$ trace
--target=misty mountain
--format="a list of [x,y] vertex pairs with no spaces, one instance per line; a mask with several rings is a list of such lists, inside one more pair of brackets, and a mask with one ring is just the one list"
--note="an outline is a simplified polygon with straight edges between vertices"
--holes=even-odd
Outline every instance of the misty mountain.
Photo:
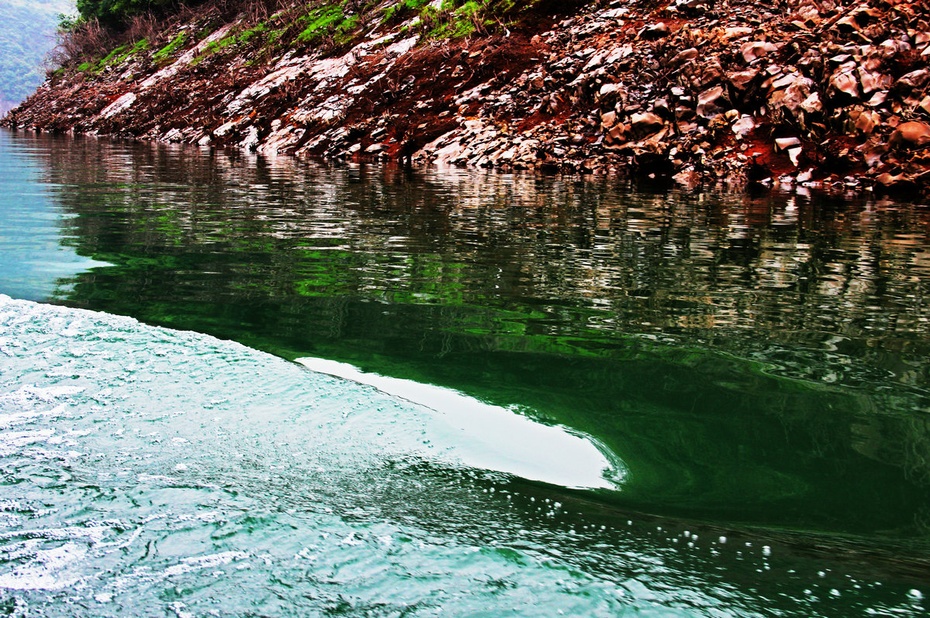
[[73,2],[69,0],[0,0],[0,116],[30,95],[44,80],[46,59],[56,42],[55,33],[60,13],[71,14],[75,12]]

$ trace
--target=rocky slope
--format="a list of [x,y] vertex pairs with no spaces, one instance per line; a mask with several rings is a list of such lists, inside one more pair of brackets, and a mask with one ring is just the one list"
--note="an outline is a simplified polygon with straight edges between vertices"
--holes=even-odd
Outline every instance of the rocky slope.
[[[600,1],[570,3],[544,0],[474,16],[461,4],[388,0],[355,13],[343,5],[292,6],[271,15],[253,5],[227,15],[211,4],[192,11],[147,39],[129,40],[108,57],[65,68],[3,122],[14,128],[101,134],[328,158],[400,160],[429,164],[670,177],[686,185],[753,182],[773,185],[926,190],[930,187],[930,68],[930,14],[926,1],[779,0],[766,4],[744,0]],[[340,13],[327,23],[327,7]]]

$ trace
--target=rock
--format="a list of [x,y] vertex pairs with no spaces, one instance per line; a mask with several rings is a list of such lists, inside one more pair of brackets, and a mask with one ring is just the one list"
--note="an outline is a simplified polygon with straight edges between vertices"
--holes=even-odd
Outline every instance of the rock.
[[908,73],[899,78],[895,83],[895,87],[909,91],[918,90],[924,87],[930,79],[930,72],[926,69],[919,69]]
[[918,105],[919,108],[929,115],[930,115],[930,96],[924,96]]
[[833,74],[828,82],[835,97],[843,95],[853,99],[859,99],[860,96],[858,80],[852,70],[840,70]]
[[893,147],[914,148],[922,147],[930,143],[930,127],[927,123],[915,121],[901,123],[895,130],[889,140],[889,144]]
[[752,81],[759,75],[759,71],[756,69],[748,69],[750,70],[739,71],[727,73],[726,78],[729,83],[738,91],[742,91],[746,90]]
[[871,107],[878,107],[885,103],[888,95],[889,94],[887,90],[882,90],[874,93],[867,102],[865,103]]
[[696,113],[703,118],[710,118],[716,115],[722,110],[718,103],[723,97],[724,93],[724,89],[722,85],[718,85],[701,92],[698,96],[698,100]]
[[609,145],[619,143],[625,140],[627,132],[627,127],[621,123],[613,126],[605,135],[605,142]]
[[[819,103],[819,97],[813,90],[815,86],[811,79],[798,75],[785,89],[772,92],[768,99],[768,105],[772,110],[781,108],[787,110],[793,117],[797,118],[799,109],[812,113],[819,110],[816,103]],[[816,101],[808,101],[812,96],[817,96]]]
[[854,128],[859,133],[866,136],[870,136],[875,127],[879,125],[881,121],[879,114],[873,111],[862,111],[859,115],[855,122]]
[[800,105],[801,109],[810,114],[818,113],[823,111],[823,105],[818,93],[815,92],[806,98]]
[[859,79],[862,89],[863,94],[868,94],[880,90],[890,88],[894,82],[891,76],[882,74],[877,72],[870,72],[861,67],[858,69]]
[[610,111],[601,115],[601,125],[603,129],[608,130],[616,124],[617,119],[617,115],[615,111]]
[[904,174],[893,175],[887,172],[879,174],[875,179],[877,183],[885,187],[890,187],[900,183],[906,178]]
[[698,58],[699,52],[696,48],[692,47],[680,52],[673,57],[669,63],[673,66],[677,66],[686,62],[688,62]]
[[779,47],[767,41],[751,41],[743,44],[739,50],[746,63],[749,64],[760,58],[778,50]]
[[630,119],[630,128],[633,133],[642,136],[649,135],[658,131],[664,126],[664,122],[661,117],[654,113],[650,112],[634,113]]
[[739,138],[745,137],[751,133],[755,127],[756,124],[752,117],[748,115],[743,115],[733,123],[732,128],[733,133]]
[[801,141],[796,137],[790,137],[786,138],[778,138],[774,140],[776,146],[778,150],[786,150],[792,147],[800,145]]
[[669,32],[668,26],[663,21],[646,26],[639,34],[639,38],[650,40],[659,39],[668,36]]

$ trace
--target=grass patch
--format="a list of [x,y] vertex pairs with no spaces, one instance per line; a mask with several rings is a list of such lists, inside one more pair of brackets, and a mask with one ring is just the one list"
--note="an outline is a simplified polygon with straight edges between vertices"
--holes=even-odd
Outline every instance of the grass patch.
[[303,29],[297,37],[297,42],[306,44],[328,40],[337,45],[343,45],[352,41],[357,33],[361,23],[360,15],[353,13],[347,14],[345,10],[346,2],[340,4],[332,4],[315,7],[306,15],[299,20]]
[[402,0],[384,9],[382,23],[396,22],[416,17],[410,28],[432,39],[451,39],[464,37],[476,33],[485,33],[498,28],[506,28],[519,13],[525,11],[538,4],[539,0],[529,0],[519,4],[514,0],[443,0],[438,8],[426,0]]
[[112,50],[104,57],[98,61],[86,61],[77,66],[77,71],[95,74],[99,73],[112,66],[118,66],[134,55],[147,50],[149,46],[148,40],[143,38],[132,45],[122,45],[118,46]]
[[167,60],[175,54],[180,49],[184,47],[187,39],[187,35],[185,32],[181,32],[165,46],[154,53],[151,59],[156,63],[161,63]]
[[253,27],[242,31],[231,34],[219,40],[208,43],[201,54],[196,57],[191,63],[195,65],[203,61],[206,57],[230,47],[245,44],[259,36],[264,35],[269,31],[264,21],[260,23]]
[[403,0],[385,8],[383,14],[382,23],[386,23],[406,19],[419,14],[419,11],[428,4],[431,0]]
[[345,15],[341,5],[323,5],[312,10],[300,20],[305,27],[297,37],[298,42],[308,43],[313,42],[329,34],[345,20]]

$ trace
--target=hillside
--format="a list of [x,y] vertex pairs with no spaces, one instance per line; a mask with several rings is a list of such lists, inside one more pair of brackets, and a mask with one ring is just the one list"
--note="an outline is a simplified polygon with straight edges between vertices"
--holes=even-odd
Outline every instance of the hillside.
[[930,108],[928,58],[930,54],[930,14],[924,1],[871,0],[864,2],[784,0],[766,5],[746,0],[613,1],[514,1],[388,0],[363,6],[348,1],[332,4],[207,3],[184,11],[157,26],[140,18],[122,35],[83,49],[4,123],[17,128],[90,133],[337,159],[407,160],[413,163],[675,178],[684,185],[756,182],[789,186],[925,190],[930,182]]
[[45,57],[55,44],[55,30],[59,20],[58,14],[73,12],[73,3],[69,0],[4,0],[0,5],[0,115],[4,114],[31,94],[45,79]]

